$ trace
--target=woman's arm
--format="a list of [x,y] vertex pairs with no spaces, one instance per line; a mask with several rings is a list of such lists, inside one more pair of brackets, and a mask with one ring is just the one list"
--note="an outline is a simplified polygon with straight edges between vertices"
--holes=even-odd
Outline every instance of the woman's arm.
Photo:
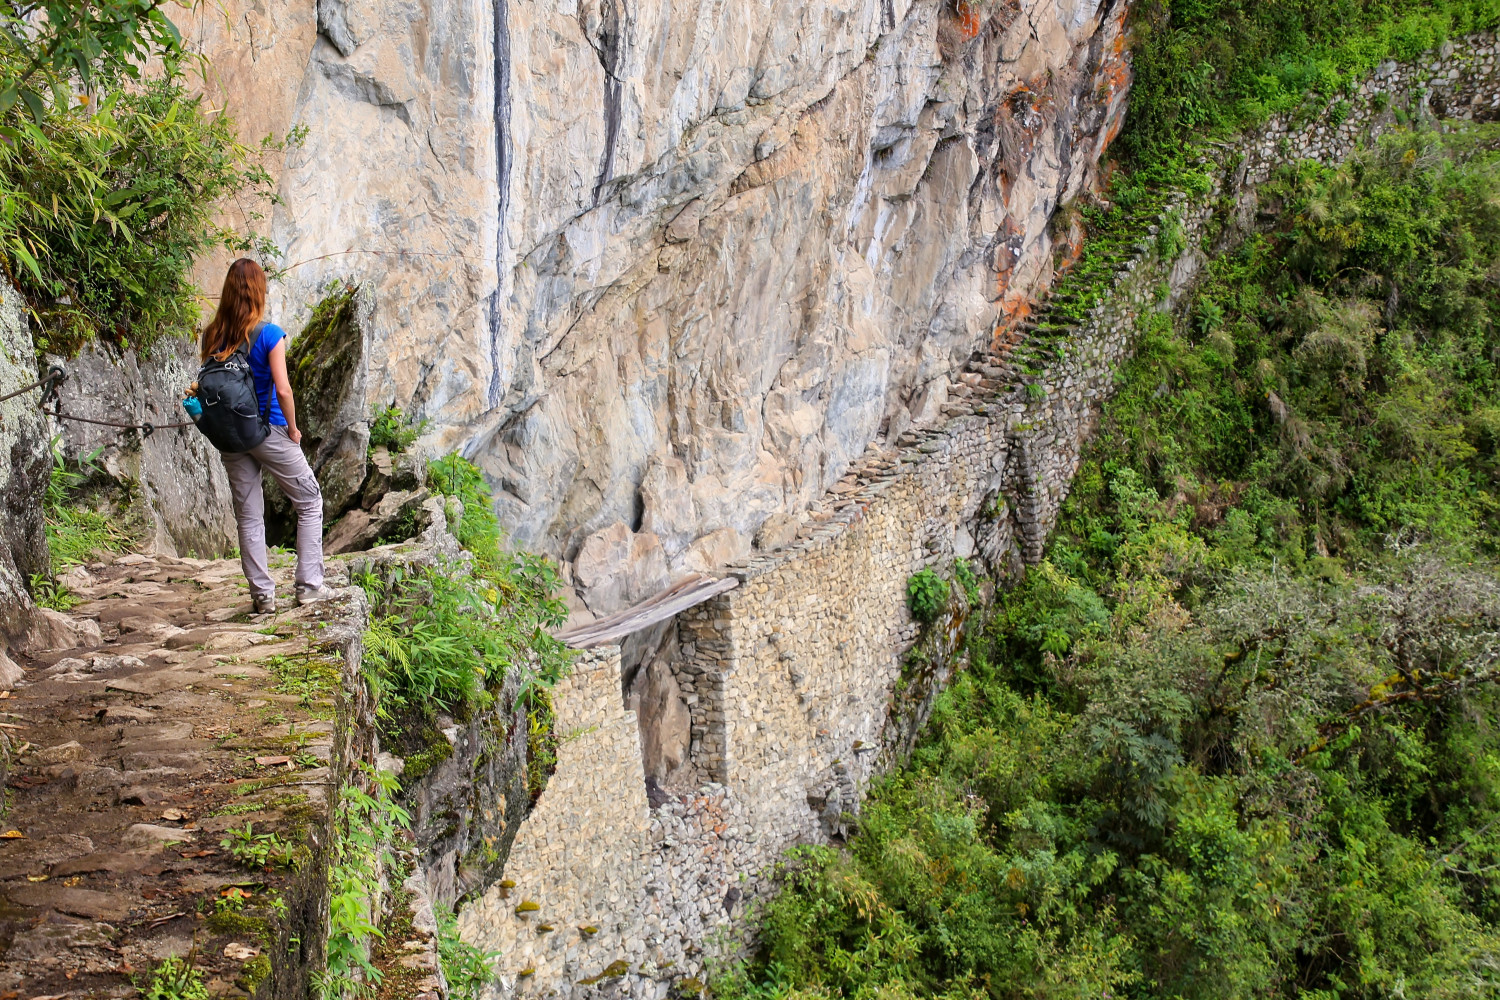
[[301,435],[296,423],[294,398],[288,375],[286,364],[286,341],[284,337],[268,354],[268,362],[282,413],[287,422],[288,436],[293,443],[300,443]]

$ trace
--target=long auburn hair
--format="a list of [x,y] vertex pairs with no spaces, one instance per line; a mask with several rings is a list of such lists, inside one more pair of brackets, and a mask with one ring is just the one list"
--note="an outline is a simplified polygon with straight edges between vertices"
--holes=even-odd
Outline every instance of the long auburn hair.
[[242,345],[248,341],[264,315],[267,296],[267,278],[261,266],[251,259],[241,258],[231,264],[225,280],[216,313],[204,329],[201,342],[201,360],[206,361],[211,357],[223,361]]

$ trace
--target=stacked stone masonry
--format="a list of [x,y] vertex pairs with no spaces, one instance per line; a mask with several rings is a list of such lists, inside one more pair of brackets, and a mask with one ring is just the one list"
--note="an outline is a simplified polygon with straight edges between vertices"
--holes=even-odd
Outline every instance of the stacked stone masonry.
[[1210,191],[1192,198],[1178,192],[1149,231],[1180,225],[1187,249],[1163,260],[1153,240],[1122,261],[1105,299],[1042,356],[1051,356],[1039,375],[1012,363],[1015,352],[979,351],[949,401],[945,426],[901,438],[899,450],[868,453],[831,492],[788,549],[736,568],[741,586],[679,617],[679,679],[698,697],[692,706],[691,769],[709,782],[653,809],[646,795],[636,719],[622,707],[619,650],[594,651],[555,693],[561,747],[556,773],[517,836],[502,883],[464,909],[460,927],[466,940],[502,952],[503,992],[578,995],[603,988],[620,995],[663,998],[676,983],[689,992],[711,958],[743,946],[744,908],[771,888],[768,874],[787,848],[840,833],[872,776],[891,762],[888,733],[893,690],[916,632],[904,598],[907,578],[925,566],[947,573],[956,557],[980,560],[1000,576],[1039,559],[1104,400],[1110,395],[1143,313],[1173,309],[1207,260],[1201,244],[1229,197],[1242,224],[1253,218],[1254,190],[1282,163],[1304,159],[1335,162],[1405,121],[1500,118],[1496,38],[1487,33],[1406,64],[1385,63],[1347,100],[1329,102],[1317,115],[1276,118],[1243,144],[1217,155]]

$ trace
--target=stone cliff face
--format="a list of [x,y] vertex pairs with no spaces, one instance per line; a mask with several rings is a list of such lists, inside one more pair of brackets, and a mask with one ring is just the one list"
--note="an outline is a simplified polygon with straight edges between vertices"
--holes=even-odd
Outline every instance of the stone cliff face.
[[14,684],[16,670],[6,654],[7,639],[20,639],[29,628],[34,607],[28,588],[28,576],[50,570],[42,508],[51,463],[42,416],[35,403],[40,393],[19,391],[36,378],[35,356],[23,299],[7,282],[0,282],[0,396],[12,396],[0,405],[0,463],[0,561],[0,683]]
[[771,0],[735,5],[597,0],[372,0],[230,0],[188,32],[212,63],[213,81],[248,138],[306,127],[306,138],[277,165],[281,199],[270,226],[290,268],[278,291],[278,318],[295,332],[331,281],[352,279],[372,294],[369,397],[428,419],[426,446],[459,449],[487,470],[516,543],[558,555],[595,614],[641,598],[685,570],[711,568],[771,546],[871,443],[937,420],[952,375],[1051,279],[1053,209],[1086,189],[1121,116],[1128,74],[1123,53],[1124,0],[1035,0],[953,5],[926,0]]

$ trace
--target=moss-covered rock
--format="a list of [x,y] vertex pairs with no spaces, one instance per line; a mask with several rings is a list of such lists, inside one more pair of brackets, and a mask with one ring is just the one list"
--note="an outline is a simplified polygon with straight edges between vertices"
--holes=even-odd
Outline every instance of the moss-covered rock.
[[[292,340],[287,354],[288,371],[297,403],[297,422],[303,434],[302,446],[323,490],[325,523],[330,523],[357,501],[366,476],[370,409],[366,392],[368,340],[364,318],[369,313],[358,287],[344,282],[333,286],[316,305],[301,332]],[[293,540],[295,525],[287,500],[269,479],[266,488],[268,541],[280,545]]]

